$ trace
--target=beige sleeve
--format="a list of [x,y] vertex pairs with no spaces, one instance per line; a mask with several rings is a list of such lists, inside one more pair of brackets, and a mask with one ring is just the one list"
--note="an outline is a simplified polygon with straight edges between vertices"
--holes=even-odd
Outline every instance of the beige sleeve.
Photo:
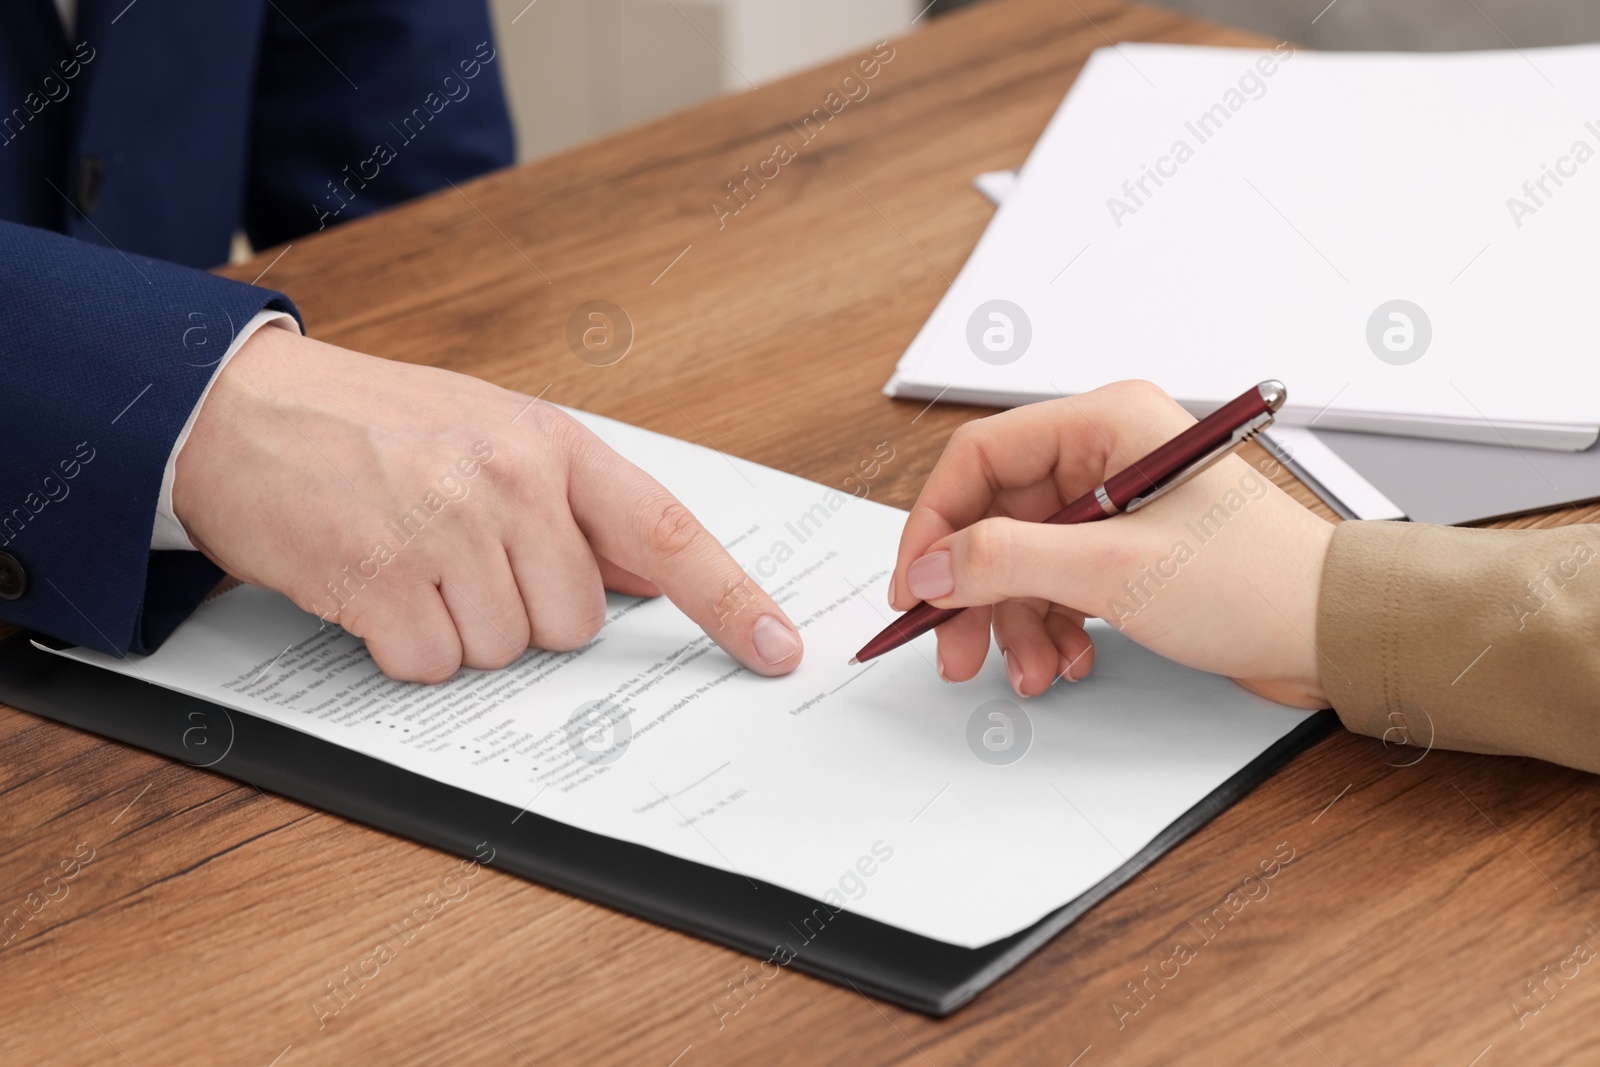
[[1489,753],[1527,755],[1600,773],[1600,527],[1585,525],[1534,531],[1476,530],[1407,523],[1346,522],[1335,530],[1323,571],[1316,626],[1322,683],[1346,728],[1393,742]]

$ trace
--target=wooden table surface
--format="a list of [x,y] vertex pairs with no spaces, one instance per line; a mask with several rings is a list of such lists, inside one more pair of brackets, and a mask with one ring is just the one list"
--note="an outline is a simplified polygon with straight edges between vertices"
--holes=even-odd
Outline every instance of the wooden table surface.
[[[959,1064],[1570,1064],[1591,1055],[1600,966],[1572,968],[1577,946],[1600,943],[1597,779],[1529,760],[1394,750],[1342,732],[1327,739],[1154,865],[951,1019],[930,1020],[797,973],[780,974],[731,1017],[712,1010],[749,958],[488,869],[323,1026],[313,1002],[455,868],[456,859],[215,775],[0,708],[0,911],[10,912],[64,865],[76,872],[0,951],[0,1063],[29,1064],[613,1063],[685,1067],[744,1063]],[[968,183],[977,171],[1020,165],[1091,49],[1122,39],[1261,45],[1259,39],[1109,0],[995,0],[919,28],[853,102],[803,147],[795,129],[850,69],[849,58],[276,250],[233,272],[291,292],[319,337],[402,360],[436,363],[837,485],[883,440],[896,451],[873,490],[877,499],[908,506],[953,427],[983,410],[890,401],[879,392],[893,365],[967,256],[992,214]],[[627,358],[604,368],[577,359],[564,340],[573,310],[595,298],[619,304],[636,330]],[[1167,982],[1146,981],[1248,875],[1292,849],[1293,859]],[[708,205],[784,140],[798,155],[723,226]],[[1592,519],[1593,508],[1523,522]]]

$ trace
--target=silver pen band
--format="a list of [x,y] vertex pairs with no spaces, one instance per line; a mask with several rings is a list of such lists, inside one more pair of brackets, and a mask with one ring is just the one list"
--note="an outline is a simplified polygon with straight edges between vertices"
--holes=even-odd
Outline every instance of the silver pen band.
[[1112,517],[1118,515],[1120,511],[1109,497],[1103,484],[1095,489],[1094,494],[1097,501],[1107,516]]

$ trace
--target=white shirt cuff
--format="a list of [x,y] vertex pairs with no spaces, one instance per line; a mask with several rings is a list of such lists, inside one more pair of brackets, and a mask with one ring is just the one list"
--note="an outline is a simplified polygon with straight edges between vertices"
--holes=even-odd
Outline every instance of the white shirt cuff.
[[155,517],[151,545],[152,550],[195,550],[194,546],[175,514],[173,496],[178,456],[188,439],[206,399],[228,361],[257,330],[268,324],[300,333],[299,322],[287,312],[264,309],[256,314],[242,329],[219,360],[215,371],[173,445],[163,475],[157,512]]

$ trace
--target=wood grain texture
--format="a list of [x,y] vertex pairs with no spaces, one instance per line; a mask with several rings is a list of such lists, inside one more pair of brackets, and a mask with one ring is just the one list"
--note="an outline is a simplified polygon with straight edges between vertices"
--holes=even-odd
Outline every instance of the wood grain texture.
[[[1567,1064],[1585,1058],[1600,994],[1600,966],[1546,980],[1580,942],[1596,942],[1600,789],[1592,777],[1531,761],[1431,752],[1421,759],[1345,733],[1330,738],[1176,849],[953,1018],[935,1022],[793,972],[769,981],[721,1023],[711,1005],[753,960],[487,869],[322,1026],[313,1004],[455,868],[455,859],[254,789],[0,708],[0,913],[10,913],[77,852],[94,856],[0,951],[0,1061],[9,1064],[196,1064],[473,1063],[702,1065],[759,1063],[954,1064]],[[1091,50],[1115,39],[1260,45],[1264,42],[1173,15],[1103,0],[993,0],[903,39],[862,102],[848,106],[722,229],[707,203],[786,139],[848,69],[847,59],[272,251],[233,272],[294,294],[315,334],[345,346],[460,370],[838,485],[881,440],[895,445],[874,497],[908,506],[953,427],[984,410],[889,401],[879,389],[991,217],[968,183],[976,171],[1019,165]],[[575,359],[563,340],[569,314],[591,298],[622,305],[638,333],[628,357],[605,369]],[[1247,898],[1243,879],[1290,849],[1294,859]],[[1520,521],[1517,526],[1593,520],[1590,507]],[[1206,942],[1198,931],[1219,906],[1226,920]],[[1179,940],[1194,952],[1172,978],[1172,957]]]

